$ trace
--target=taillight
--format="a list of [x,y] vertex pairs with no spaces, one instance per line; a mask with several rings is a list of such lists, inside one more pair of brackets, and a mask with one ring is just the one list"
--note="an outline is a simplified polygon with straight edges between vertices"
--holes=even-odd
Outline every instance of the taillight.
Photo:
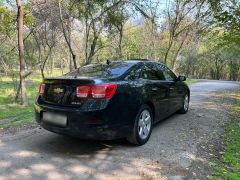
[[43,84],[40,84],[39,89],[39,93],[40,95],[44,94],[45,88],[45,84],[41,83]]
[[78,86],[76,90],[76,93],[77,97],[82,98],[87,98],[89,96],[91,88],[90,86]]
[[116,91],[117,85],[118,84],[102,84],[104,85],[87,86],[78,86],[76,90],[77,97],[84,98],[91,97],[95,99],[100,99],[104,98],[104,99],[108,98],[112,98]]
[[107,84],[105,85],[100,85],[92,86],[92,97],[95,98],[112,98],[116,90],[117,86],[116,84]]

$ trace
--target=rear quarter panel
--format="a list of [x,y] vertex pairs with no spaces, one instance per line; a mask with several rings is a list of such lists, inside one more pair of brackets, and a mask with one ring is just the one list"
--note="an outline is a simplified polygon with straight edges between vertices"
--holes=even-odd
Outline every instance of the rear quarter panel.
[[114,115],[116,120],[119,121],[132,124],[134,123],[139,109],[140,108],[143,101],[142,92],[142,87],[137,84],[139,83],[133,82],[123,81],[119,83],[118,84],[117,90],[116,92],[112,99],[110,100],[107,108],[111,114],[112,113]]

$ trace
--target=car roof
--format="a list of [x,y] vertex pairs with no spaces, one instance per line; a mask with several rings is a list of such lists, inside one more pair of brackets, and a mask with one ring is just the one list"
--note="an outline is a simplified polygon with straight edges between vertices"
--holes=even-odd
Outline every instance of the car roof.
[[[162,65],[166,67],[167,67],[166,65],[157,61],[146,59],[130,59],[126,60],[115,60],[111,61],[110,59],[110,63],[125,63],[135,65],[133,64],[148,63],[154,63]],[[89,66],[96,65],[100,63],[94,63],[92,64],[86,65]],[[103,62],[101,62],[101,64],[106,64]]]
[[124,60],[123,62],[129,63],[133,63],[137,64],[138,63],[143,63],[141,62],[146,63],[155,63],[160,64],[165,66],[167,65],[164,65],[164,64],[154,60],[144,59],[132,59],[128,60]]

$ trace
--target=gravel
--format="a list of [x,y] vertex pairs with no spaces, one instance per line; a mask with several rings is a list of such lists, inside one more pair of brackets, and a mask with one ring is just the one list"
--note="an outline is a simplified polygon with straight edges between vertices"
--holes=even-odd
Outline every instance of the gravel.
[[195,83],[190,86],[191,92],[191,106],[189,112],[185,115],[176,114],[159,123],[155,126],[151,137],[148,143],[140,147],[132,146],[124,140],[106,141],[91,141],[75,139],[62,136],[48,132],[38,127],[33,126],[30,128],[16,131],[0,132],[0,179],[102,179],[168,179],[172,180],[187,179],[206,179],[211,170],[205,169],[209,162],[200,152],[204,151],[204,145],[214,139],[219,139],[222,132],[222,127],[228,120],[227,113],[227,109],[233,100],[222,101],[223,93],[225,97],[231,90],[240,89],[240,83],[225,81],[212,81],[207,81]]

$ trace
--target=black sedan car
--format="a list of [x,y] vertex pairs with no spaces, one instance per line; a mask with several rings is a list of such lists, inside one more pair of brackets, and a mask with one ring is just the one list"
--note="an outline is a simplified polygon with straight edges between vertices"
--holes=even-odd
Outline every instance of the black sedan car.
[[187,79],[183,76],[177,77],[169,68],[162,64],[154,61],[131,60],[129,61],[109,61],[105,64],[93,64],[81,67],[74,71],[57,78],[48,78],[44,79],[39,88],[39,94],[35,103],[35,109],[36,121],[45,129],[56,133],[84,138],[106,140],[126,137],[129,142],[139,145],[145,144],[148,140],[152,132],[153,124],[163,119],[176,112],[184,113],[188,112],[190,92],[188,86],[183,82]]

